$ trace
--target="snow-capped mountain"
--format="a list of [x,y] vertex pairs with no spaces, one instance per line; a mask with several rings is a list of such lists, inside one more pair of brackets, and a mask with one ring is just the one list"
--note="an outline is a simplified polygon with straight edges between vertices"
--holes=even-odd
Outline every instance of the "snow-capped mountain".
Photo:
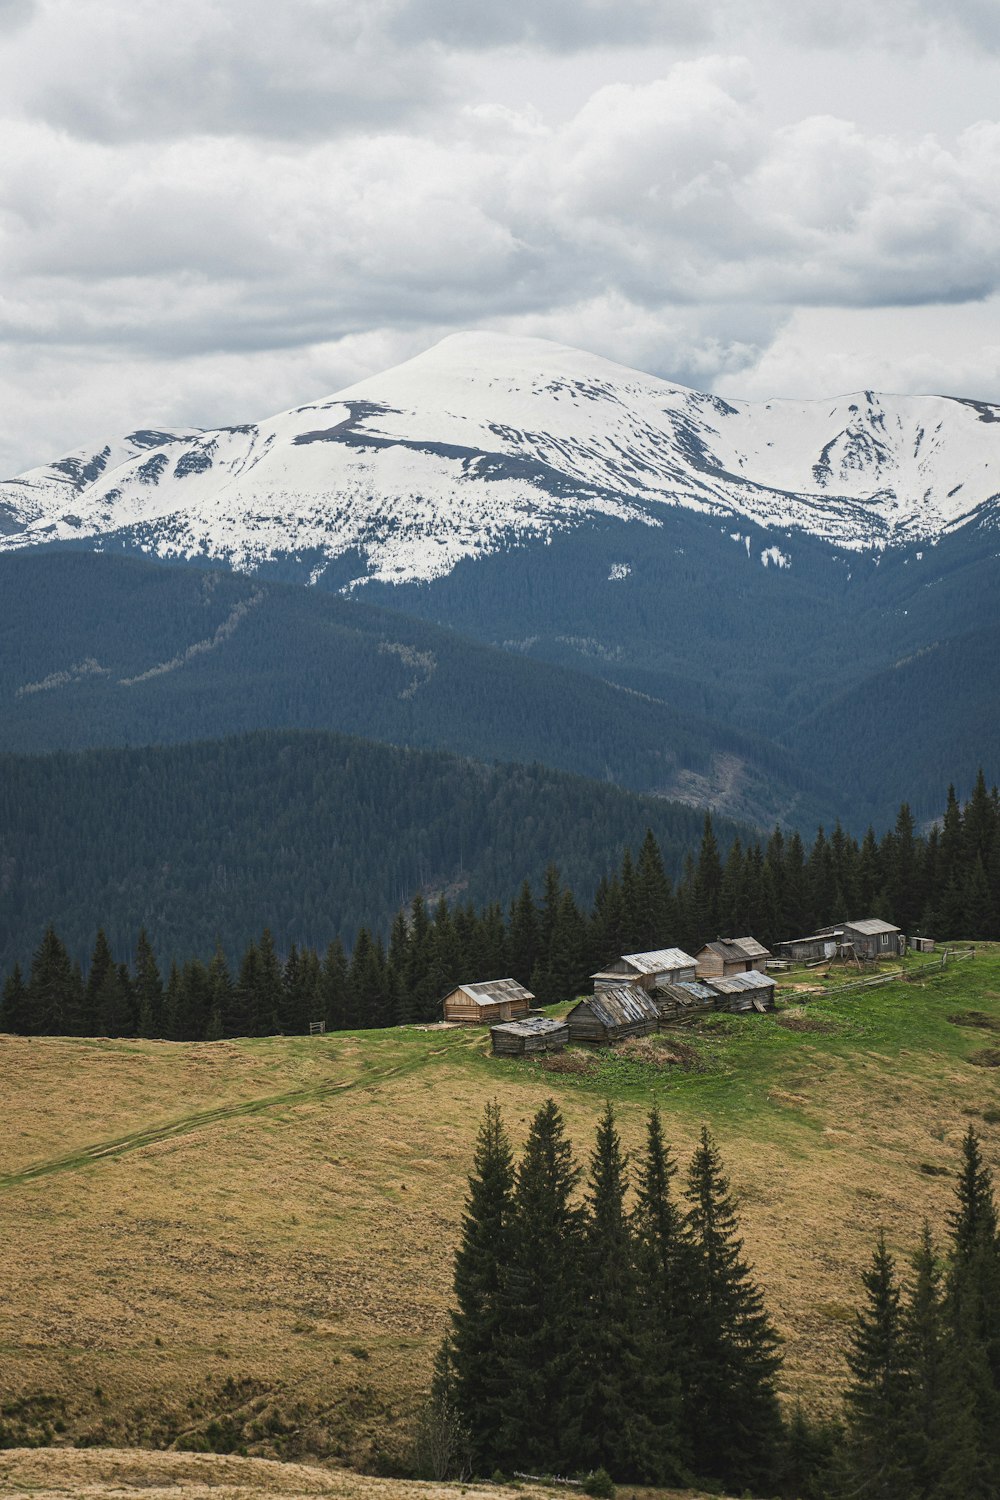
[[0,549],[78,541],[134,547],[163,558],[215,558],[245,570],[279,558],[300,558],[317,580],[330,558],[359,553],[359,577],[398,583],[442,577],[460,560],[555,534],[599,515],[660,528],[676,506],[776,533],[761,561],[788,561],[778,542],[804,532],[847,550],[877,549],[952,532],[990,508],[1000,491],[1000,406],[943,397],[891,397],[869,392],[822,401],[728,402],[545,340],[473,332],[450,337],[414,359],[329,397],[262,422],[210,431],[141,430],[31,470],[0,486]]

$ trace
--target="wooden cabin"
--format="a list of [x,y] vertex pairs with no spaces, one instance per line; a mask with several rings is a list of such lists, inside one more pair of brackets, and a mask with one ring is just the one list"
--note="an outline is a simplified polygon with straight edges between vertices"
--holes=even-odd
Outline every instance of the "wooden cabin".
[[891,958],[902,956],[906,950],[906,938],[898,927],[877,918],[847,922],[843,924],[842,950],[845,955],[868,959]]
[[678,948],[670,948],[623,956],[592,976],[595,992],[618,988],[623,985],[638,986],[649,992],[663,985],[696,979],[695,959]]
[[659,987],[654,996],[657,1006],[660,1030],[671,1025],[717,1009],[719,997],[714,989],[705,982],[694,980],[680,982]]
[[757,970],[763,970],[772,954],[753,937],[721,938],[706,944],[696,956],[697,978],[708,979]]
[[443,1020],[465,1024],[492,1024],[511,1021],[526,1017],[534,999],[529,991],[512,978],[462,984],[447,995],[443,1002]]
[[775,980],[756,969],[705,981],[719,996],[718,1009],[739,1013],[754,1011],[762,1013],[775,1009]]
[[655,1002],[645,989],[637,985],[623,985],[616,988],[610,987],[595,991],[593,996],[580,1000],[565,1017],[571,1042],[593,1045],[606,1045],[629,1037],[646,1035],[658,1029],[659,1013]]
[[491,1027],[492,1052],[496,1056],[516,1056],[563,1050],[569,1039],[569,1029],[564,1019],[544,1017],[530,1017],[526,1019],[498,1024]]
[[843,935],[843,929],[830,927],[822,929],[813,935],[785,941],[778,944],[778,954],[793,963],[804,963],[819,962],[836,958]]

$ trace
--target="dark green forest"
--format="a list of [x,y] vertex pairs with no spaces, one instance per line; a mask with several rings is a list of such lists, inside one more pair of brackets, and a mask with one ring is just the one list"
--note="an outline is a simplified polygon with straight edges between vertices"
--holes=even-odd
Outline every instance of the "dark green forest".
[[259,729],[327,729],[412,748],[442,749],[484,760],[534,761],[645,793],[662,793],[682,769],[704,775],[718,752],[737,757],[742,768],[737,797],[740,817],[768,826],[776,820],[808,826],[851,810],[832,790],[798,767],[792,755],[752,733],[705,721],[680,692],[653,699],[564,667],[467,639],[446,628],[373,606],[362,599],[228,573],[77,552],[42,551],[0,556],[0,750],[27,752],[180,742],[219,738]]
[[350,951],[333,926],[318,945],[281,942],[267,926],[258,939],[217,947],[211,958],[190,949],[163,974],[145,927],[109,942],[110,925],[98,930],[86,975],[53,926],[48,927],[28,964],[11,967],[4,984],[0,1026],[20,1033],[162,1037],[180,1041],[304,1032],[317,1020],[333,1031],[439,1020],[442,997],[459,982],[511,975],[530,987],[541,1004],[565,1002],[589,988],[588,976],[621,954],[677,944],[692,954],[720,933],[754,935],[769,945],[846,917],[878,914],[912,934],[925,930],[938,938],[1000,939],[1000,799],[981,777],[964,809],[949,788],[945,819],[925,838],[916,836],[908,807],[901,806],[894,829],[878,841],[871,830],[860,843],[837,827],[829,837],[820,829],[807,852],[799,836],[775,831],[765,845],[733,837],[724,856],[710,818],[705,817],[696,859],[689,855],[673,881],[654,833],[648,829],[635,855],[627,847],[618,867],[600,879],[590,907],[550,864],[536,893],[526,878],[507,907],[440,898],[430,911],[419,893],[406,911],[397,910],[388,932],[362,925]]
[[[671,876],[679,873],[686,850],[698,844],[702,813],[662,799],[635,797],[615,787],[537,766],[484,765],[442,753],[402,750],[329,733],[258,733],[213,743],[34,757],[0,756],[0,877],[3,895],[0,967],[28,960],[47,923],[56,922],[73,958],[84,959],[101,924],[118,953],[129,955],[141,926],[148,928],[161,961],[212,953],[217,943],[234,953],[266,925],[283,953],[294,943],[322,946],[337,934],[350,946],[362,924],[386,935],[394,915],[419,889],[481,903],[509,901],[525,878],[538,884],[548,863],[557,862],[581,900],[589,902],[602,876],[652,828]],[[738,826],[722,821],[718,834],[728,845]]]

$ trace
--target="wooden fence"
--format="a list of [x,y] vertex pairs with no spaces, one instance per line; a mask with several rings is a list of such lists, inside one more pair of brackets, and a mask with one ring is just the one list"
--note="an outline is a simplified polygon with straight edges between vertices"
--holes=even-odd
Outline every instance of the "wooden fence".
[[911,982],[940,973],[953,963],[975,958],[975,948],[967,949],[944,949],[940,957],[913,968],[882,973],[846,983],[829,986],[820,992],[812,994],[802,994],[798,998],[802,1001],[833,997],[846,993],[878,987],[894,983]]

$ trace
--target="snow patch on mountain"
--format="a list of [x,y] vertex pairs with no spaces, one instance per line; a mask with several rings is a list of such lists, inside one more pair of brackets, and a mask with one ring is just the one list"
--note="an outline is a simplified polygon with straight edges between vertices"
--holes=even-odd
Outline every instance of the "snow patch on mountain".
[[328,562],[346,553],[361,555],[359,582],[428,580],[447,574],[462,560],[553,535],[598,516],[660,527],[679,506],[737,523],[730,535],[766,566],[788,567],[790,554],[776,543],[754,546],[745,526],[780,535],[808,532],[844,550],[872,550],[938,536],[980,513],[995,515],[1000,487],[1000,407],[943,397],[890,397],[869,392],[825,401],[728,402],[546,340],[475,333],[452,336],[414,359],[325,399],[263,421],[211,431],[142,429],[29,471],[0,486],[0,549],[54,543],[127,544],[161,557],[218,559],[248,571],[277,558],[298,558],[310,583],[319,581]]

